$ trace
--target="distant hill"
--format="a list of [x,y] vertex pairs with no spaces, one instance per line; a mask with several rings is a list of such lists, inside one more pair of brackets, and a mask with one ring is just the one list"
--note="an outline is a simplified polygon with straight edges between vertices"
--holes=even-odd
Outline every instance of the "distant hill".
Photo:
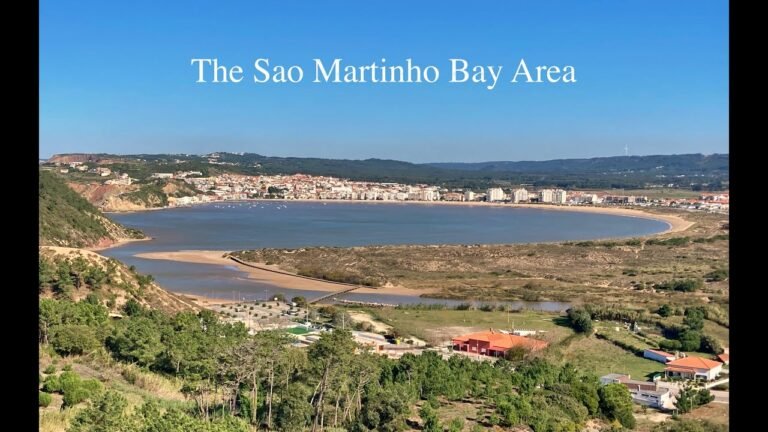
[[600,173],[634,171],[643,171],[659,173],[680,174],[690,173],[703,174],[727,174],[729,170],[729,154],[704,155],[700,154],[685,154],[683,155],[622,156],[581,159],[562,159],[543,161],[502,161],[471,163],[431,163],[427,165],[439,168],[454,170],[494,172],[542,173]]
[[264,156],[256,153],[234,153],[220,152],[207,155],[167,154],[109,155],[105,154],[83,155],[57,155],[49,161],[86,160],[129,174],[132,178],[147,179],[153,172],[200,171],[205,176],[228,172],[251,175],[302,174],[330,176],[365,181],[434,184],[454,188],[482,189],[493,186],[507,187],[522,184],[529,184],[539,187],[550,186],[568,188],[641,188],[661,184],[687,188],[697,185],[718,189],[729,180],[729,154],[704,155],[700,154],[608,157],[601,158],[519,162],[503,161],[476,163],[436,163],[418,164],[394,160],[378,159],[355,160]]
[[49,171],[39,170],[39,245],[82,247],[106,246],[120,239],[133,238],[142,238],[143,234],[139,231],[127,228],[110,220],[84,198],[70,188],[59,178]]

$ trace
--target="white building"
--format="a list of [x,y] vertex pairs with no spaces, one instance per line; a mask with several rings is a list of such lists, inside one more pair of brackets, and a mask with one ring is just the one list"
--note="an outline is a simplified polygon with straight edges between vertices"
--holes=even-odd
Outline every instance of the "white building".
[[560,189],[556,189],[553,194],[553,202],[559,204],[565,204],[567,201],[567,194],[565,190]]
[[539,201],[543,203],[550,203],[554,201],[554,191],[550,189],[544,189],[539,192]]
[[696,356],[690,356],[668,362],[665,371],[666,377],[680,377],[684,379],[701,379],[709,381],[714,380],[722,371],[722,363]]
[[464,196],[464,200],[467,201],[473,201],[475,198],[475,193],[472,191],[465,191]]
[[602,203],[602,199],[596,194],[582,194],[580,197],[579,201],[580,203],[584,203],[597,204]]
[[502,189],[500,188],[491,188],[487,190],[486,200],[490,202],[496,201],[500,201],[504,200],[504,193]]
[[173,178],[174,174],[172,173],[153,173],[151,177],[154,178],[168,179]]
[[606,385],[616,383],[623,384],[628,390],[632,398],[633,402],[643,405],[650,406],[656,408],[663,408],[668,407],[671,403],[671,391],[667,388],[659,387],[657,382],[631,380],[629,375],[611,373],[600,378],[601,385]]
[[423,201],[435,201],[439,200],[439,192],[432,190],[422,190],[417,194],[418,198],[419,199]]
[[645,349],[642,357],[646,358],[663,363],[667,363],[675,360],[676,359],[675,355],[668,353],[663,351],[650,349]]
[[529,200],[529,195],[527,190],[523,188],[518,189],[514,190],[513,195],[513,202],[516,203],[521,202],[525,202]]

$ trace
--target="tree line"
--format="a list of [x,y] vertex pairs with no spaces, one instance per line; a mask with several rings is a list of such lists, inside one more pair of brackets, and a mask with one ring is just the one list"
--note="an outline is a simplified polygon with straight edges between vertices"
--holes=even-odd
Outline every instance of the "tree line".
[[[242,323],[231,324],[220,321],[215,313],[207,310],[199,313],[183,312],[171,316],[130,302],[124,306],[125,319],[109,320],[106,307],[95,302],[41,299],[39,321],[40,342],[62,355],[104,351],[121,362],[130,363],[152,372],[183,379],[183,391],[195,408],[159,410],[152,400],[128,413],[124,397],[109,390],[95,391],[89,395],[90,403],[72,422],[71,431],[175,431],[171,424],[189,424],[194,430],[237,431],[252,428],[286,431],[343,429],[392,431],[403,430],[414,413],[423,412],[422,423],[428,420],[432,427],[452,427],[433,414],[455,402],[469,403],[477,408],[476,421],[479,426],[528,426],[537,431],[577,431],[589,418],[602,417],[631,428],[634,424],[629,393],[623,386],[600,386],[596,376],[582,373],[570,365],[559,366],[540,359],[515,361],[477,362],[458,355],[445,360],[432,350],[420,355],[407,354],[397,361],[375,354],[355,343],[351,333],[340,329],[324,333],[310,348],[295,348],[289,335],[281,331],[267,331],[249,335]],[[167,426],[147,429],[147,422]]]

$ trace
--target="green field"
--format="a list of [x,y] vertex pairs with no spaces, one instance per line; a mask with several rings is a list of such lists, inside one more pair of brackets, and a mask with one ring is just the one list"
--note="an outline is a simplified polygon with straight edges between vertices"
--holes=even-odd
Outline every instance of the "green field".
[[507,330],[513,329],[528,329],[545,331],[542,338],[550,342],[557,342],[572,334],[572,330],[568,326],[557,324],[565,319],[557,314],[534,311],[506,312],[498,311],[486,312],[478,310],[414,310],[394,308],[377,309],[371,308],[365,310],[377,319],[394,327],[402,333],[418,337],[432,343],[448,340],[453,337],[469,332],[487,330],[491,328]]
[[549,353],[550,360],[557,362],[570,362],[583,370],[592,372],[600,376],[610,373],[620,373],[629,374],[633,379],[644,380],[656,373],[663,373],[664,364],[637,356],[605,340],[598,339],[593,336],[588,338],[579,337],[566,347]]
[[[557,363],[571,362],[582,370],[593,372],[599,376],[611,373],[625,373],[642,380],[655,373],[663,372],[663,364],[640,357],[605,340],[598,339],[594,336],[587,338],[576,334],[569,327],[565,326],[565,318],[556,314],[532,311],[522,311],[517,313],[495,312],[444,310],[370,309],[365,310],[373,316],[405,333],[433,342],[440,339],[444,341],[465,331],[476,331],[490,328],[501,329],[533,329],[546,331],[543,338],[551,343],[550,348],[543,354],[550,360]],[[620,337],[642,344],[623,328],[617,333]]]

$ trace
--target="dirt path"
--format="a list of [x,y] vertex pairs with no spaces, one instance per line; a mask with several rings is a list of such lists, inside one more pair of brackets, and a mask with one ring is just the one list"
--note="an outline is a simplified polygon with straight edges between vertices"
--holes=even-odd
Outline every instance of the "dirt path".
[[366,312],[353,310],[349,310],[348,314],[353,321],[358,322],[362,322],[369,323],[372,327],[374,332],[380,333],[381,332],[388,332],[393,327],[391,326],[376,320],[370,315]]

